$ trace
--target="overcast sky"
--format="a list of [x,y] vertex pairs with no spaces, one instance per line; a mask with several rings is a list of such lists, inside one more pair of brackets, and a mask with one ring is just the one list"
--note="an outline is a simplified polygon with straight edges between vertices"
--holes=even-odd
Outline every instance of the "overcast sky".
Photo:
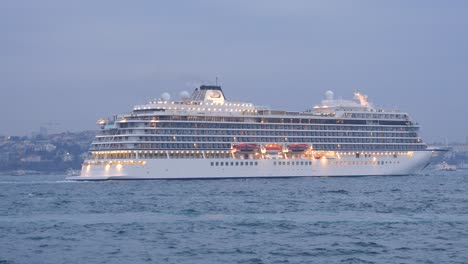
[[320,102],[326,89],[334,91],[336,97],[351,98],[355,91],[364,92],[377,105],[406,111],[421,124],[424,138],[428,141],[465,141],[468,131],[468,1],[393,0],[389,1],[308,1],[218,1],[89,1],[5,0],[0,2],[0,122],[0,135],[27,135],[43,126],[51,132],[97,129],[96,119],[131,110],[132,106],[160,96],[165,91],[175,96],[182,90],[192,90],[197,84],[214,82],[217,75],[228,99],[293,110],[304,110]]

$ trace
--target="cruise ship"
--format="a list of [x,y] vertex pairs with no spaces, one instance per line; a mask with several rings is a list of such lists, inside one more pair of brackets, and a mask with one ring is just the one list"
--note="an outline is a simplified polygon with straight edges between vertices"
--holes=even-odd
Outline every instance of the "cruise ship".
[[221,86],[202,85],[192,93],[182,92],[179,100],[170,100],[169,94],[164,93],[161,98],[142,105],[136,105],[131,112],[117,115],[112,118],[99,120],[100,130],[92,143],[88,157],[84,162],[79,176],[68,178],[74,180],[121,180],[144,179],[203,179],[226,178],[277,177],[397,175],[419,174],[429,164],[436,151],[428,147],[419,136],[420,127],[407,113],[374,107],[363,94],[355,93],[354,100],[335,100],[332,92],[328,90],[322,103],[303,111],[293,111],[277,110],[248,103],[227,101]]

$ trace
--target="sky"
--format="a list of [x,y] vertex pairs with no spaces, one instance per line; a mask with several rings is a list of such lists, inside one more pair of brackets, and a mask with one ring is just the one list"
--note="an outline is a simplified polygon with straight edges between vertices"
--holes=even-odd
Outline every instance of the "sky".
[[422,135],[426,141],[468,141],[468,15],[468,1],[397,0],[387,1],[374,0],[338,1],[333,0],[299,1],[252,0],[228,1],[221,0],[163,1],[124,1],[2,0],[0,6],[0,135],[26,135],[45,127],[51,132],[91,130],[98,129],[95,120],[132,110],[133,105],[144,103],[168,91],[175,99],[182,90],[192,91],[196,85],[214,83],[217,76],[228,100],[249,102],[274,108],[301,111],[320,103],[326,90],[332,90],[336,98],[351,99],[355,90],[368,95],[375,105],[407,112],[421,125]]

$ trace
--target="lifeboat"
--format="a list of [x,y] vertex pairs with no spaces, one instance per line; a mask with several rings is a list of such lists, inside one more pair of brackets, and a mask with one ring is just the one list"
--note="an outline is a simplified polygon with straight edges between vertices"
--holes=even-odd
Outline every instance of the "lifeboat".
[[278,152],[282,151],[282,145],[280,144],[268,144],[264,145],[264,148],[266,152]]
[[251,153],[259,150],[260,146],[256,144],[242,143],[243,144],[238,144],[233,146],[233,150],[234,149],[237,151],[247,153]]
[[306,151],[310,146],[307,144],[291,144],[287,146],[289,151],[298,153]]

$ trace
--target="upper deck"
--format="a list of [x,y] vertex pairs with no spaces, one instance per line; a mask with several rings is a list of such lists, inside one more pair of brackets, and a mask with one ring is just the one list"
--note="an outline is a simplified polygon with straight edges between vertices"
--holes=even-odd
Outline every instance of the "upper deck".
[[359,103],[351,100],[337,100],[333,99],[333,93],[329,91],[325,94],[327,98],[317,105],[312,108],[301,111],[290,111],[273,109],[263,106],[257,106],[251,103],[227,101],[220,86],[202,86],[189,97],[185,97],[181,96],[181,100],[165,100],[161,99],[150,101],[148,104],[136,105],[131,113],[122,114],[117,117],[128,119],[135,117],[141,117],[159,115],[178,115],[243,117],[248,116],[295,118],[313,118],[317,117],[330,118],[361,119],[369,119],[402,120],[409,121],[409,117],[407,113],[402,113],[396,110],[386,110],[379,108],[374,108],[367,100],[368,97],[355,92],[355,96]]
[[408,114],[393,110],[387,110],[376,108],[369,103],[366,96],[356,93],[356,100],[334,100],[331,92],[326,92],[326,99],[319,104],[304,111],[293,111],[277,110],[248,103],[227,101],[220,86],[202,86],[191,95],[181,94],[181,100],[170,100],[169,96],[163,94],[162,99],[155,100],[143,105],[136,105],[132,112],[114,116],[111,120],[99,120],[102,130],[93,143],[94,149],[170,149],[201,150],[212,149],[227,150],[232,148],[233,144],[248,142],[259,144],[280,143],[280,144],[303,143],[310,144],[314,149],[333,150],[416,150],[425,149],[427,145],[418,137],[419,125],[409,119]]

